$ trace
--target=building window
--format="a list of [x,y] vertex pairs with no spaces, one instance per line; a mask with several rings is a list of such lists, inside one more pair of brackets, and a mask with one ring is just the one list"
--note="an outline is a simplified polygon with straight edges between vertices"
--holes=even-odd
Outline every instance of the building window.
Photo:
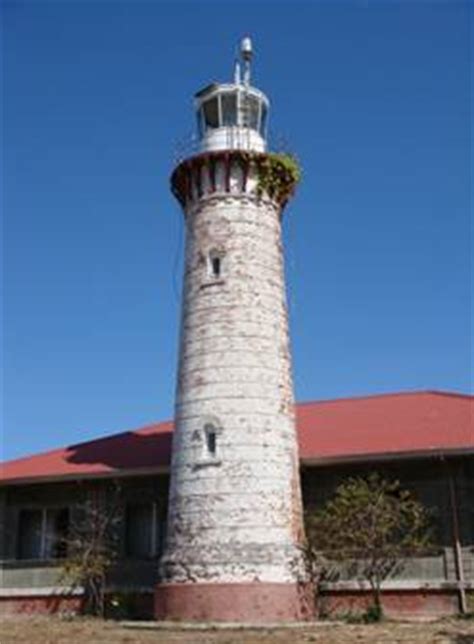
[[69,528],[69,508],[41,508],[37,509],[20,509],[18,520],[17,559],[56,559],[65,557],[67,553],[67,539]]
[[42,535],[43,515],[42,510],[22,510],[19,515],[18,526],[18,539],[17,544],[18,550],[17,555],[18,559],[40,559],[42,547]]
[[133,503],[126,506],[125,552],[126,556],[135,559],[146,559],[158,557],[161,555],[164,546],[165,524],[161,517],[157,503]]

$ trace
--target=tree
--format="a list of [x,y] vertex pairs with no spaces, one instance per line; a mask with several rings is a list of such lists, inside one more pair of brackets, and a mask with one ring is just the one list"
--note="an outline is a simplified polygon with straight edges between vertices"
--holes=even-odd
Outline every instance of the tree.
[[105,600],[106,578],[107,573],[116,560],[118,555],[119,533],[118,527],[122,519],[121,512],[121,488],[115,483],[112,488],[94,489],[90,490],[85,500],[76,507],[71,520],[67,536],[64,540],[67,554],[62,566],[62,579],[68,581],[73,588],[80,587],[84,590],[84,612],[103,617],[105,612]]
[[376,620],[382,617],[381,587],[384,580],[397,569],[401,568],[405,557],[421,553],[429,546],[429,513],[408,491],[402,489],[399,482],[386,480],[375,472],[366,477],[349,478],[337,487],[334,495],[321,510],[307,513],[306,520],[308,564],[314,578],[315,570],[320,573],[322,557],[333,562],[352,563],[358,577],[364,579],[369,583],[372,595],[371,617]]

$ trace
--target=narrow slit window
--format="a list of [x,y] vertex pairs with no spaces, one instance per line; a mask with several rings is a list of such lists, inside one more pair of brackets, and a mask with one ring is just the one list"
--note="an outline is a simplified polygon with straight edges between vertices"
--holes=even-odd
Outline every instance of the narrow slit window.
[[219,280],[222,276],[222,267],[223,257],[221,252],[217,250],[211,250],[208,255],[207,265],[208,277],[214,280]]
[[205,428],[206,449],[209,456],[215,457],[217,452],[217,434],[216,430],[213,425],[206,425]]
[[211,258],[212,270],[213,277],[218,278],[220,277],[221,269],[221,258],[217,256],[215,256]]

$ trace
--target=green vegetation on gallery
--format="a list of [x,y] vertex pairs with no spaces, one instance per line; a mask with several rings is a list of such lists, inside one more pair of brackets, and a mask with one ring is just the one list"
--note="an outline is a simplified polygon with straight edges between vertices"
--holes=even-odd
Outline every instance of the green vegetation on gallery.
[[301,169],[297,160],[293,155],[280,153],[270,153],[255,158],[258,178],[257,191],[260,196],[265,193],[280,202],[285,203],[293,193],[296,186],[301,179]]

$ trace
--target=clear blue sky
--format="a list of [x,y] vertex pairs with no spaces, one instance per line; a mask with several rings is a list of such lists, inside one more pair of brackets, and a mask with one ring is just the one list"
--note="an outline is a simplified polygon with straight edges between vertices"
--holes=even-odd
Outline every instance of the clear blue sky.
[[18,2],[3,2],[4,46],[5,313],[4,318],[5,401],[3,455],[7,458],[80,441],[172,416],[177,343],[183,236],[182,216],[167,187],[176,145],[193,128],[192,95],[211,80],[230,80],[235,46],[243,34],[252,34],[256,51],[254,80],[272,99],[271,129],[287,139],[303,165],[304,181],[284,220],[296,395],[299,401],[414,389],[470,390],[470,210],[471,204],[469,3],[457,2],[251,2]]

